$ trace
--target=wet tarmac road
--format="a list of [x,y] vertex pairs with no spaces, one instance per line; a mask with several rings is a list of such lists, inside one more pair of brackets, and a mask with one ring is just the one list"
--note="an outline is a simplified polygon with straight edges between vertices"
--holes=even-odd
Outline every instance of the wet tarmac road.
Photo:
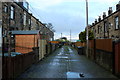
[[38,63],[33,65],[22,74],[19,78],[63,78],[67,79],[74,78],[83,78],[83,77],[80,77],[81,72],[82,73],[84,74],[84,79],[85,78],[117,78],[114,76],[109,72],[99,66],[85,57],[86,56],[80,55],[78,55],[77,51],[74,49],[70,47],[66,46],[63,47],[57,50],[52,54],[48,57],[46,58],[42,61],[38,62]]

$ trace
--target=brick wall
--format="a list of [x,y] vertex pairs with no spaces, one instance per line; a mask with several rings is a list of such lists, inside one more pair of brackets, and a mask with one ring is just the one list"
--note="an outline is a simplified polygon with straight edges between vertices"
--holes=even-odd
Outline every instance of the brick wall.
[[113,42],[112,44],[112,39],[97,39],[95,40],[91,40],[89,41],[89,45],[88,58],[92,60],[106,69],[112,72],[113,70],[113,58],[114,60],[113,55],[113,44],[112,46]]
[[120,78],[120,41],[118,42],[116,42],[115,45],[115,74],[119,76]]

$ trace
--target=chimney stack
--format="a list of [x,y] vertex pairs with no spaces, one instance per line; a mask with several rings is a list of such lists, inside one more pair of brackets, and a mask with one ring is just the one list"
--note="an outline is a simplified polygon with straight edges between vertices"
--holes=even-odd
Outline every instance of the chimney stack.
[[103,12],[103,20],[106,16],[106,12]]
[[108,15],[112,14],[113,11],[111,6],[110,8],[109,6]]
[[97,19],[95,19],[95,25],[97,23]]
[[98,20],[100,23],[101,19],[101,16],[99,16]]
[[92,26],[94,26],[94,23],[92,23]]
[[119,2],[116,6],[116,10],[117,12],[120,8],[120,0]]

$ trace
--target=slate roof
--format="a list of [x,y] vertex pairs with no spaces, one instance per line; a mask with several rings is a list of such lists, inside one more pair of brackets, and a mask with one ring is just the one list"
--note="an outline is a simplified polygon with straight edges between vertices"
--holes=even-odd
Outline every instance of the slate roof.
[[24,34],[22,35],[29,34],[38,34],[39,30],[32,30],[28,31],[9,31],[12,32],[13,35],[20,34]]

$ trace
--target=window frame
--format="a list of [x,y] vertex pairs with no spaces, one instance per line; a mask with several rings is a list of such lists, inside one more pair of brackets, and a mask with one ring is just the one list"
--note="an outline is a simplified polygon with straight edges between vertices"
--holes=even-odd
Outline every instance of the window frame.
[[23,16],[21,12],[20,15],[20,23],[23,24]]
[[108,29],[107,26],[108,28],[107,23],[105,20],[104,25],[104,33],[107,33],[108,31]]
[[98,24],[98,34],[100,34],[101,28],[100,24],[99,26]]
[[8,6],[6,5],[4,5],[4,12],[7,13],[8,13]]
[[12,4],[10,7],[10,19],[13,19],[11,20],[15,19],[15,8]]
[[31,25],[31,19],[29,17],[28,22],[28,24]]
[[23,25],[26,25],[27,24],[26,20],[27,22],[27,14],[24,10],[23,22]]
[[115,30],[118,30],[119,28],[119,17],[117,15],[115,18]]

